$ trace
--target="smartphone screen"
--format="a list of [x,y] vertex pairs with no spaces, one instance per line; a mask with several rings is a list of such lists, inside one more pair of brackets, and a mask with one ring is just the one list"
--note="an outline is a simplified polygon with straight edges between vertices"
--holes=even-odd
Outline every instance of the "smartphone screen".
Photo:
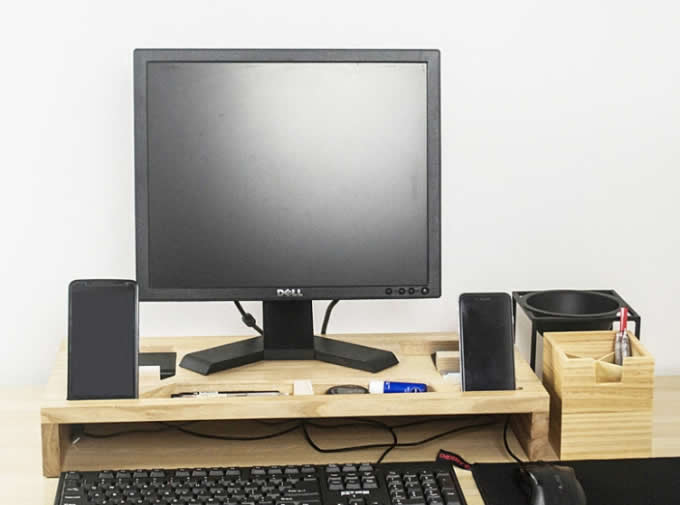
[[136,398],[138,391],[137,357],[138,353],[138,331],[137,321],[138,303],[137,286],[134,281],[120,280],[78,280],[71,283],[69,287],[68,379],[68,399]]
[[464,391],[477,390],[515,390],[515,380],[513,338],[512,305],[510,296],[505,293],[462,294],[459,301],[460,315],[460,340],[462,387]]

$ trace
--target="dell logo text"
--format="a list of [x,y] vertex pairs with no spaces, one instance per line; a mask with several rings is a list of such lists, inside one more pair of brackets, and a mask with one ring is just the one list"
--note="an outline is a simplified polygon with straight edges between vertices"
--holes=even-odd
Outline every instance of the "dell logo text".
[[287,289],[278,289],[276,290],[277,296],[294,297],[304,296],[303,295],[302,289],[298,288],[289,288]]

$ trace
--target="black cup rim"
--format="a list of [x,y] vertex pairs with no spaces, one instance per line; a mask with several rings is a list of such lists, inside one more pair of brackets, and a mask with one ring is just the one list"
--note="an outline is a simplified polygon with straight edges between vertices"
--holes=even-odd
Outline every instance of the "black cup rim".
[[[520,299],[525,309],[541,314],[554,317],[575,318],[581,318],[585,319],[611,316],[615,317],[621,306],[621,301],[615,296],[597,291],[581,290],[556,289],[554,290],[548,290],[536,291],[526,294]],[[547,293],[585,293],[610,299],[616,303],[617,307],[613,310],[599,313],[577,314],[550,311],[534,307],[529,300],[534,296]]]

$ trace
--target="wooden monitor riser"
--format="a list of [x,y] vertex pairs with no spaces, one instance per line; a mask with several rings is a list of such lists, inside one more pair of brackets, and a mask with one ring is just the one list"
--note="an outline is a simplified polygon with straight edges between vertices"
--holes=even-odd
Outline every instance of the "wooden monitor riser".
[[[285,437],[261,442],[233,442],[229,451],[217,450],[216,446],[174,431],[138,437],[133,436],[102,440],[87,439],[72,444],[73,425],[109,423],[151,423],[158,421],[222,421],[214,429],[224,429],[225,420],[235,423],[247,432],[262,429],[252,422],[245,423],[241,420],[356,417],[441,416],[495,414],[512,414],[512,428],[530,459],[540,459],[549,454],[548,429],[549,396],[526,362],[516,353],[517,390],[497,392],[460,392],[460,383],[445,379],[437,370],[432,356],[436,351],[458,351],[458,336],[454,333],[403,333],[395,334],[333,335],[337,339],[392,351],[397,355],[400,364],[376,374],[316,361],[272,361],[260,362],[206,376],[200,375],[178,367],[176,376],[160,381],[157,368],[140,372],[140,398],[133,400],[104,400],[66,401],[66,359],[65,346],[59,351],[41,406],[41,418],[43,453],[43,471],[46,476],[56,476],[62,470],[73,469],[141,467],[225,466],[231,464],[255,464],[266,455],[268,462],[281,464],[310,462],[310,458],[339,461],[339,454],[332,454],[330,460],[302,449],[291,450]],[[417,394],[360,395],[324,395],[329,386],[343,384],[358,384],[366,386],[370,380],[396,380],[428,383],[429,392]],[[177,352],[177,362],[188,352],[238,340],[246,337],[157,337],[141,339],[141,352]],[[288,394],[284,396],[236,398],[171,398],[170,394],[187,391],[248,390],[273,390]],[[294,380],[310,380],[315,394],[299,396],[292,395]]]

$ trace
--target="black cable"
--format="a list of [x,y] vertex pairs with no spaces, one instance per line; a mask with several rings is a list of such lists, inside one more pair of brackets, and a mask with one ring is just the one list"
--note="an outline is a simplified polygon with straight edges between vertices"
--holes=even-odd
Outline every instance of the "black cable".
[[[412,426],[434,421],[441,421],[442,417],[437,419],[427,419],[405,423],[393,427],[375,420],[376,425],[380,425],[389,431],[393,439],[392,443],[381,443],[333,448],[322,448],[313,441],[307,429],[307,425],[313,425],[306,421],[302,421],[302,425],[303,435],[312,448],[321,453],[336,453],[378,448],[386,448],[376,462],[381,463],[390,452],[396,448],[407,447],[411,447],[425,444],[437,439],[445,437],[452,434],[468,430],[490,426],[496,424],[496,420],[492,419],[487,422],[461,426],[439,433],[418,441],[399,443],[398,436],[394,430],[400,427]],[[341,427],[340,426],[322,426],[325,428]]]
[[398,446],[398,437],[395,431],[394,432],[394,428],[390,428],[390,431],[393,437],[393,444],[392,444],[384,450],[380,457],[377,459],[376,464],[380,464],[390,452]]
[[143,433],[155,433],[172,430],[167,427],[162,429],[134,430],[127,430],[115,432],[104,434],[98,434],[92,433],[85,431],[82,432],[82,435],[89,438],[100,439],[112,438],[116,437],[130,434]]
[[488,426],[496,424],[496,420],[492,420],[485,423],[480,423],[462,426],[437,434],[415,442],[401,443],[398,444],[397,447],[409,447],[421,445],[425,444],[437,439],[445,437],[451,434],[478,428],[482,428]]
[[[495,424],[495,421],[491,421],[487,423],[481,423],[459,427],[427,438],[419,441],[407,443],[398,443],[395,445],[386,449],[376,463],[381,463],[384,459],[393,449],[401,447],[410,447],[425,444],[438,438],[442,438],[451,434],[470,429],[479,428]],[[450,417],[441,417],[437,418],[425,419],[409,422],[391,426],[392,430],[399,428],[415,426],[431,422],[444,421],[450,420]],[[461,457],[457,455],[464,464],[471,465]]]
[[[155,429],[133,429],[104,434],[81,433],[85,436],[92,438],[108,438],[137,433],[157,433],[172,430],[176,430],[189,435],[202,438],[231,441],[253,441],[270,439],[290,433],[300,428],[308,444],[315,450],[322,453],[336,453],[381,448],[385,449],[376,462],[381,463],[390,452],[396,448],[418,446],[452,434],[464,431],[493,425],[496,421],[460,426],[414,442],[399,443],[395,429],[450,419],[442,418],[424,419],[391,426],[381,421],[369,419],[357,418],[350,422],[332,425],[321,424],[303,420],[292,420],[278,421],[274,423],[261,421],[262,424],[271,425],[295,422],[295,424],[285,429],[263,435],[249,436],[230,436],[205,433],[187,429],[184,427],[197,421],[192,421],[179,424],[175,424],[159,421],[162,427]],[[324,448],[315,443],[308,430],[308,426],[323,429],[332,429],[358,426],[359,425],[368,425],[387,430],[392,438],[392,443],[379,443],[333,448]],[[507,431],[509,423],[509,415],[504,430],[504,441],[506,449],[511,456],[523,466],[522,461],[510,450],[507,439]]]
[[509,445],[508,438],[508,431],[510,420],[510,415],[508,415],[505,422],[503,433],[503,439],[505,448],[507,452],[514,460],[518,462],[521,467],[523,467],[524,463],[511,449]]
[[397,438],[395,433],[390,429],[393,439],[392,443],[369,444],[334,448],[322,448],[313,441],[308,431],[307,427],[309,423],[303,420],[302,427],[303,434],[306,440],[311,447],[318,452],[323,453],[333,453],[348,452],[369,449],[389,447],[397,443]]
[[[390,430],[396,438],[396,433],[393,431],[396,429],[424,424],[432,422],[442,421],[446,421],[450,420],[450,417],[437,417],[439,418],[420,419],[422,420],[408,422],[389,426]],[[398,447],[398,443],[395,443],[385,449],[385,450],[377,460],[375,464],[380,464],[387,456],[392,450]]]
[[[411,421],[399,424],[391,425],[392,428],[401,428],[415,426],[423,424],[427,424],[437,422],[448,421],[452,420],[451,416],[440,416],[436,417],[421,419],[415,421]],[[455,420],[461,420],[459,418]]]
[[192,421],[177,425],[173,425],[168,423],[161,423],[163,427],[152,429],[137,429],[123,430],[115,432],[100,434],[82,431],[81,435],[91,438],[98,439],[114,438],[115,437],[131,434],[144,433],[158,433],[172,430],[196,422]]
[[252,314],[246,312],[239,301],[233,301],[239,311],[242,317],[242,321],[246,326],[254,329],[261,335],[263,335],[263,330],[257,325],[256,320]]
[[299,420],[295,418],[291,418],[293,419],[279,420],[275,420],[271,421],[267,420],[254,420],[256,423],[268,426],[278,426],[291,423],[292,422],[298,422],[299,424]]
[[327,307],[325,313],[321,330],[321,335],[325,335],[326,333],[330,317],[331,314],[334,307],[339,303],[339,299],[335,299],[330,302]]
[[168,431],[176,430],[189,435],[205,438],[222,440],[245,441],[250,441],[263,440],[278,437],[294,431],[300,427],[301,423],[297,420],[295,425],[282,430],[264,435],[254,436],[243,436],[239,437],[235,436],[228,436],[209,434],[194,431],[185,428],[185,426],[195,423],[197,421],[192,421],[179,424],[171,424],[166,422],[158,421],[157,423],[163,426],[155,429],[137,429],[123,430],[110,433],[100,434],[83,431],[82,435],[90,438],[101,439],[112,438],[131,434],[144,433],[158,433]]
[[345,428],[350,428],[359,426],[367,424],[375,427],[382,428],[388,430],[391,428],[388,424],[381,421],[365,418],[349,418],[350,422],[338,424],[321,424],[306,420],[304,421],[307,425],[312,426],[316,428],[326,429]]
[[[386,449],[376,462],[381,463],[388,454],[395,448],[407,447],[411,447],[425,444],[437,439],[445,437],[452,434],[468,430],[490,426],[497,423],[493,420],[488,422],[462,426],[437,434],[415,442],[397,443]],[[425,420],[408,423],[404,423],[401,427],[412,426],[426,422]],[[394,434],[394,426],[390,429]]]
[[174,426],[172,427],[183,433],[202,438],[231,441],[253,441],[271,439],[297,430],[301,425],[299,422],[294,425],[286,429],[264,435],[248,436],[234,436],[218,435],[198,432],[184,428],[180,426]]

